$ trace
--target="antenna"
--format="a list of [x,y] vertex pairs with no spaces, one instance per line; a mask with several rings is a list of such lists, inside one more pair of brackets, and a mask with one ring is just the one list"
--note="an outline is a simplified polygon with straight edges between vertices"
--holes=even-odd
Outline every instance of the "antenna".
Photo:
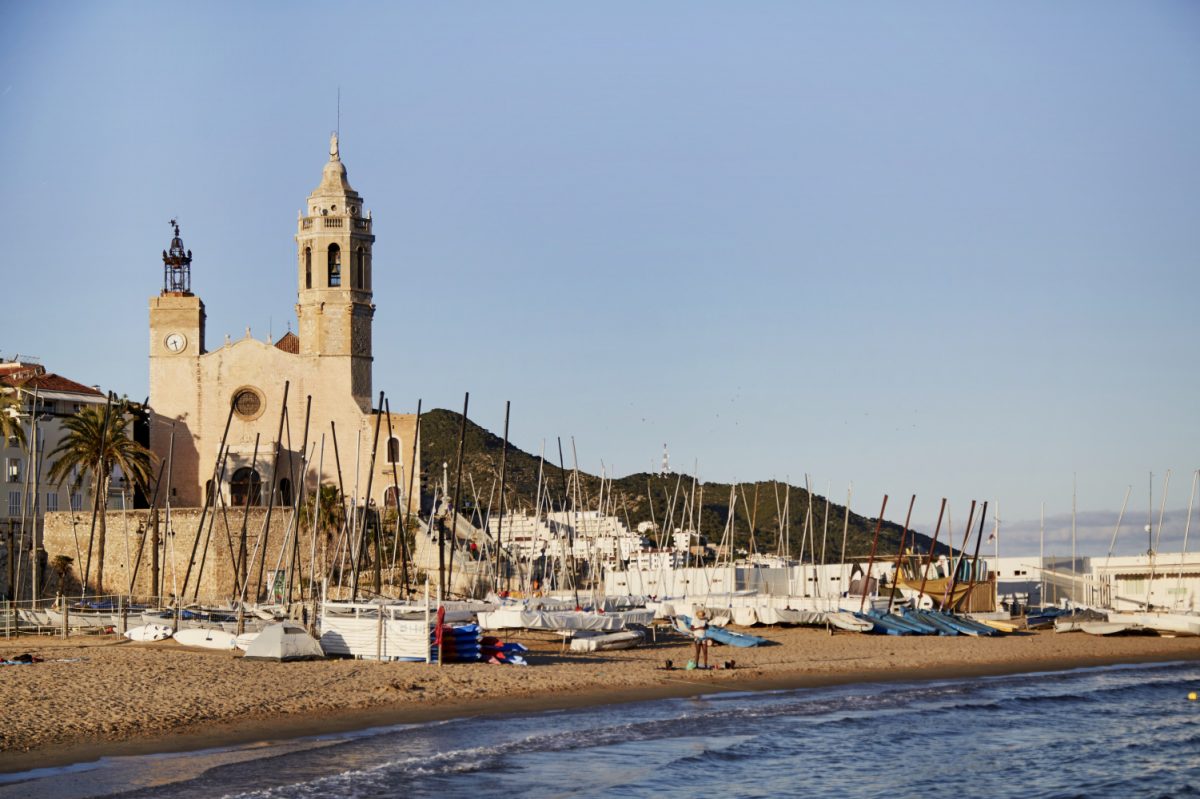
[[338,86],[337,93],[337,114],[336,131],[340,141],[340,86]]

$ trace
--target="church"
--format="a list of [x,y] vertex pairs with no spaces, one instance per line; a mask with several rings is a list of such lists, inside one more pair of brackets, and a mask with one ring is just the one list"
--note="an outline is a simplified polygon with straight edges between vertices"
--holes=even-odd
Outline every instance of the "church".
[[250,336],[209,349],[206,339],[204,302],[191,289],[192,251],[185,250],[177,223],[169,251],[163,252],[163,289],[149,301],[150,447],[164,463],[170,460],[169,490],[172,506],[199,506],[214,497],[230,506],[267,505],[273,491],[275,507],[290,505],[302,479],[310,492],[318,482],[341,486],[345,496],[382,507],[410,506],[410,493],[419,494],[419,449],[414,447],[415,414],[380,415],[372,385],[373,259],[373,218],[350,184],[334,133],[320,182],[300,212],[296,237],[297,333],[289,332],[275,341],[260,341]]

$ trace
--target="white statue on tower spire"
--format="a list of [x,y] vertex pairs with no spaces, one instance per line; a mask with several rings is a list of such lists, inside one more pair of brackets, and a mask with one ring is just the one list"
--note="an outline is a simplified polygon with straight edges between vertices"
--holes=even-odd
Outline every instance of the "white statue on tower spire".
[[331,134],[329,154],[331,159],[335,161],[340,160],[338,137],[337,131]]

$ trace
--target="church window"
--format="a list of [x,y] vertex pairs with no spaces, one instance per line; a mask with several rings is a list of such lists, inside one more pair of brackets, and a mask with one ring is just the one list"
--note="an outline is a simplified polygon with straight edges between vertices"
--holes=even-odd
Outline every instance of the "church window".
[[311,247],[306,247],[304,251],[305,267],[305,289],[312,289],[312,258]]
[[365,249],[361,246],[356,249],[356,261],[355,265],[356,271],[354,287],[364,291],[366,287],[365,280]]
[[262,410],[262,396],[256,391],[249,388],[244,388],[235,392],[232,401],[234,412],[241,418],[245,420],[251,420],[258,417]]
[[400,443],[399,439],[395,437],[390,437],[387,443],[387,463],[398,463],[400,460]]
[[256,506],[261,504],[261,478],[255,469],[248,467],[241,467],[233,473],[230,485],[231,503],[233,507]]
[[341,264],[340,249],[337,244],[330,244],[328,251],[328,286],[331,288],[341,286]]

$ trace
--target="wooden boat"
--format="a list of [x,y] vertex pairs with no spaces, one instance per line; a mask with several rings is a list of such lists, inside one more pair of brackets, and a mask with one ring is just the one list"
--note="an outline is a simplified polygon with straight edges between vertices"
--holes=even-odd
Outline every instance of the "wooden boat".
[[1018,628],[1015,624],[999,620],[982,618],[971,619],[980,624],[990,627],[1003,634],[1010,634],[1016,632]]

